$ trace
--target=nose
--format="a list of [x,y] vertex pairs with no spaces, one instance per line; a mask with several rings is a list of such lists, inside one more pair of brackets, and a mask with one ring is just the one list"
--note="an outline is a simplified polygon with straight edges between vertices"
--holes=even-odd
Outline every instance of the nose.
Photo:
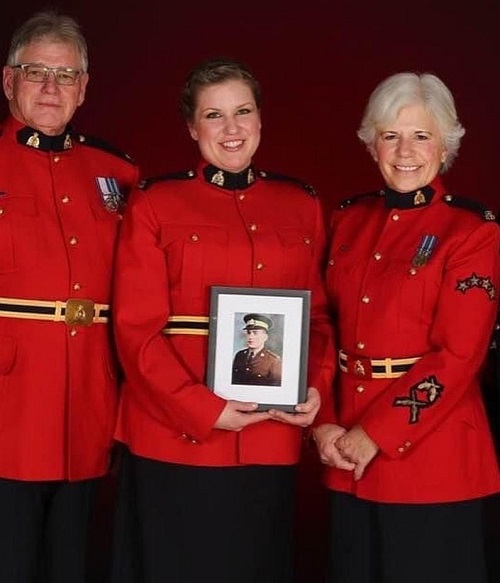
[[400,137],[398,141],[397,147],[397,151],[398,155],[403,156],[407,156],[411,155],[412,151],[412,142],[411,138]]
[[228,116],[226,119],[225,129],[226,133],[230,134],[234,134],[237,133],[238,129],[238,124],[236,118],[233,116]]
[[43,91],[52,93],[53,92],[58,89],[57,88],[57,84],[56,80],[55,73],[54,71],[47,71],[44,78],[42,88]]

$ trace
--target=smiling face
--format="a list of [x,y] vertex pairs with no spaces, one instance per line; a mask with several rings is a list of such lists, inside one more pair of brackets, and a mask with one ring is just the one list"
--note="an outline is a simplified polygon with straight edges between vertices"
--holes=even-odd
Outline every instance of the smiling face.
[[430,183],[437,175],[446,157],[446,152],[438,125],[433,116],[422,105],[414,105],[401,108],[394,122],[386,124],[379,128],[374,144],[371,149],[372,156],[378,164],[381,173],[387,185],[394,190],[402,193],[414,191]]
[[189,131],[193,139],[198,141],[200,152],[206,161],[223,170],[234,172],[239,172],[249,166],[260,141],[261,119],[253,94],[248,84],[241,80],[229,80],[224,82],[206,86],[199,90],[193,120],[188,123]]
[[[22,70],[6,66],[3,70],[3,85],[11,113],[18,121],[47,135],[57,135],[63,132],[67,124],[71,119],[76,109],[84,100],[86,87],[88,80],[88,73],[83,73],[74,85],[57,85],[53,74],[49,74],[46,80],[42,84],[24,80]],[[80,55],[75,45],[62,42],[56,42],[50,39],[44,39],[31,43],[22,48],[16,61],[20,64],[26,63],[37,64],[49,67],[68,67],[82,70],[82,63]]]

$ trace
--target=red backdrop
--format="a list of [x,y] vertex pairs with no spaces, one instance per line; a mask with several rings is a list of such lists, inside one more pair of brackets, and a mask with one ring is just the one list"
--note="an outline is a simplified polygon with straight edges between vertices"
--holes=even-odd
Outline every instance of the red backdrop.
[[[459,157],[446,179],[454,192],[474,198],[499,210],[496,173],[500,167],[500,92],[498,67],[500,62],[500,3],[496,0],[477,0],[473,3],[422,0],[418,2],[309,0],[303,3],[279,0],[184,2],[93,0],[61,1],[50,4],[78,18],[89,42],[91,78],[86,101],[75,116],[80,129],[107,139],[136,157],[144,176],[189,168],[197,161],[197,152],[177,111],[177,98],[187,71],[202,58],[227,55],[247,62],[261,82],[264,96],[263,115],[263,140],[256,159],[261,167],[296,176],[313,184],[323,201],[326,212],[341,199],[356,192],[374,189],[380,184],[379,173],[355,135],[367,97],[378,82],[390,74],[406,70],[435,73],[445,81],[455,96],[460,119],[467,130]],[[298,570],[303,581],[317,581],[324,545],[324,495],[317,484],[317,466],[313,457],[307,455],[301,470],[299,502]],[[10,34],[30,13],[45,6],[41,2],[4,3],[0,20],[0,52],[6,56]],[[101,510],[105,514],[109,505],[104,498]],[[3,101],[0,113],[5,113],[7,105]]]

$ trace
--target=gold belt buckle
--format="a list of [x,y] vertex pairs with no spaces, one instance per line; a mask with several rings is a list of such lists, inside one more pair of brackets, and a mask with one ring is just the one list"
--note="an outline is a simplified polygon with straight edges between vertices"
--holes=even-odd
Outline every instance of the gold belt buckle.
[[92,324],[95,314],[94,302],[92,300],[84,299],[68,299],[66,303],[65,318],[65,322],[67,325],[78,326],[88,326]]

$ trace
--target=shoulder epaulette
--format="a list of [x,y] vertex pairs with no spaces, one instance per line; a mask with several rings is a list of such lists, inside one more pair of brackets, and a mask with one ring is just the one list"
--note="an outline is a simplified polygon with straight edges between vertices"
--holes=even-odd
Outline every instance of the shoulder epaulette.
[[450,206],[455,207],[461,208],[475,213],[479,215],[486,221],[495,221],[496,219],[495,214],[489,209],[477,201],[454,195],[448,194],[444,196],[443,195],[442,200]]
[[352,197],[342,200],[339,205],[339,209],[344,209],[364,199],[384,196],[383,189],[378,191],[373,191],[356,195]]
[[130,162],[130,163],[135,164],[135,162],[131,156],[102,139],[97,137],[81,134],[76,134],[76,139],[80,144],[85,145],[99,149],[111,154],[115,155]]
[[272,180],[287,181],[292,182],[296,184],[302,188],[312,196],[316,196],[316,193],[313,187],[299,179],[289,176],[271,172],[265,171],[258,171],[259,176],[263,179],[268,180]]
[[186,170],[184,171],[174,172],[156,176],[147,178],[141,180],[139,184],[139,188],[143,190],[147,190],[151,186],[156,183],[170,180],[190,180],[196,177],[196,172],[192,170]]

